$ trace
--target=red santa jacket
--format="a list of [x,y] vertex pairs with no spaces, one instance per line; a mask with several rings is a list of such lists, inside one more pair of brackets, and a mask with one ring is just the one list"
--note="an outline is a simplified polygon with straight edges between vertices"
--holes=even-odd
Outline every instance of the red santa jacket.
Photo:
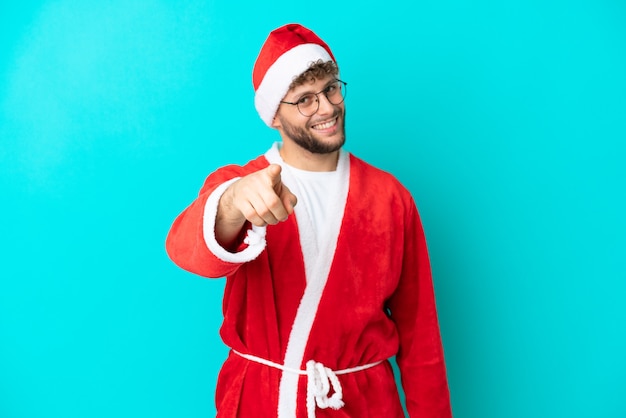
[[219,169],[208,177],[197,198],[175,221],[165,242],[169,256],[181,268],[202,276],[227,278],[223,303],[224,320],[220,332],[223,341],[234,350],[224,364],[218,379],[216,398],[218,417],[307,417],[307,377],[249,360],[236,353],[248,355],[294,369],[305,370],[308,361],[313,359],[334,372],[384,361],[377,366],[338,376],[345,404],[340,410],[315,408],[316,417],[392,418],[404,416],[392,370],[386,359],[397,355],[409,416],[417,418],[451,418],[450,402],[426,242],[417,210],[410,193],[392,176],[342,151],[338,170],[345,172],[344,196],[338,196],[337,236],[329,246],[318,249],[311,241],[312,232],[306,228],[307,215],[298,205],[294,215],[284,222],[266,228],[265,237],[252,234],[235,255],[218,247],[213,234],[215,212],[221,193],[232,181],[275,163],[283,165],[282,180],[297,196],[297,187],[275,148],[244,166],[229,166]]

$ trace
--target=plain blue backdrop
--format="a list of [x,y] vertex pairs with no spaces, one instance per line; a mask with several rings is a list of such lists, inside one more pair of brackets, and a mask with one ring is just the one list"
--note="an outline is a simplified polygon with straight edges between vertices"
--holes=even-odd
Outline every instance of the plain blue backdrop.
[[619,0],[541,1],[364,1],[327,3],[127,0],[92,2],[57,0],[1,3],[0,14],[0,418],[213,417],[215,377],[227,351],[219,339],[223,280],[206,280],[177,269],[164,254],[164,238],[174,217],[194,198],[207,174],[225,163],[243,163],[266,150],[279,135],[262,124],[254,109],[251,70],[256,54],[269,31],[285,23],[300,22],[314,29],[333,49],[349,87],[347,103],[348,150],[397,176],[410,190],[418,203],[429,242],[455,417],[461,418],[626,417],[626,272],[626,168],[626,5]]

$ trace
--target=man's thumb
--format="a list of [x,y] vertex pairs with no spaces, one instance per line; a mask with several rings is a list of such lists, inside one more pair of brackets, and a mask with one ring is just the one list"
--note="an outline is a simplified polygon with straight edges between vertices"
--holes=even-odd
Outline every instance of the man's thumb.
[[288,187],[283,184],[281,196],[280,196],[283,203],[289,214],[293,213],[293,212],[298,200],[296,196],[290,191]]
[[289,189],[286,185],[282,183],[281,176],[280,174],[282,169],[281,165],[275,164],[271,164],[266,170],[271,180],[272,184],[288,212],[289,214],[293,213],[294,208],[297,203],[297,198]]

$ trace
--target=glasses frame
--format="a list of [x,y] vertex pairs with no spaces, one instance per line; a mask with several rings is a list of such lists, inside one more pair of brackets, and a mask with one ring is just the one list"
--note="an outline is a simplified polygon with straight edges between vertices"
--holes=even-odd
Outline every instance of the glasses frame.
[[[344,102],[347,95],[347,82],[338,79],[334,79],[341,84],[341,89],[343,89],[342,100],[338,103],[332,103],[328,97],[327,92],[325,92],[331,84],[327,85],[324,89],[316,93],[307,93],[302,95],[296,102],[280,101],[280,103],[292,105],[296,106],[299,113],[305,117],[309,117],[315,115],[319,110],[320,102],[319,95],[323,94],[329,102],[334,105],[338,105]],[[314,112],[310,114],[306,114],[301,111],[299,107],[298,103],[301,98],[308,94],[314,94],[316,97],[317,108]]]

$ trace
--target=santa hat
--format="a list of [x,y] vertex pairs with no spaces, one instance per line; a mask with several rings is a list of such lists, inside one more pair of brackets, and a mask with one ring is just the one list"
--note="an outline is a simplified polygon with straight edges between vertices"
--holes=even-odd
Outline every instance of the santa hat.
[[334,56],[326,43],[310,30],[298,24],[288,24],[271,32],[262,47],[253,69],[253,84],[255,91],[255,106],[262,120],[270,127],[281,100],[286,94],[293,79],[307,70],[312,63],[319,60],[335,62]]

